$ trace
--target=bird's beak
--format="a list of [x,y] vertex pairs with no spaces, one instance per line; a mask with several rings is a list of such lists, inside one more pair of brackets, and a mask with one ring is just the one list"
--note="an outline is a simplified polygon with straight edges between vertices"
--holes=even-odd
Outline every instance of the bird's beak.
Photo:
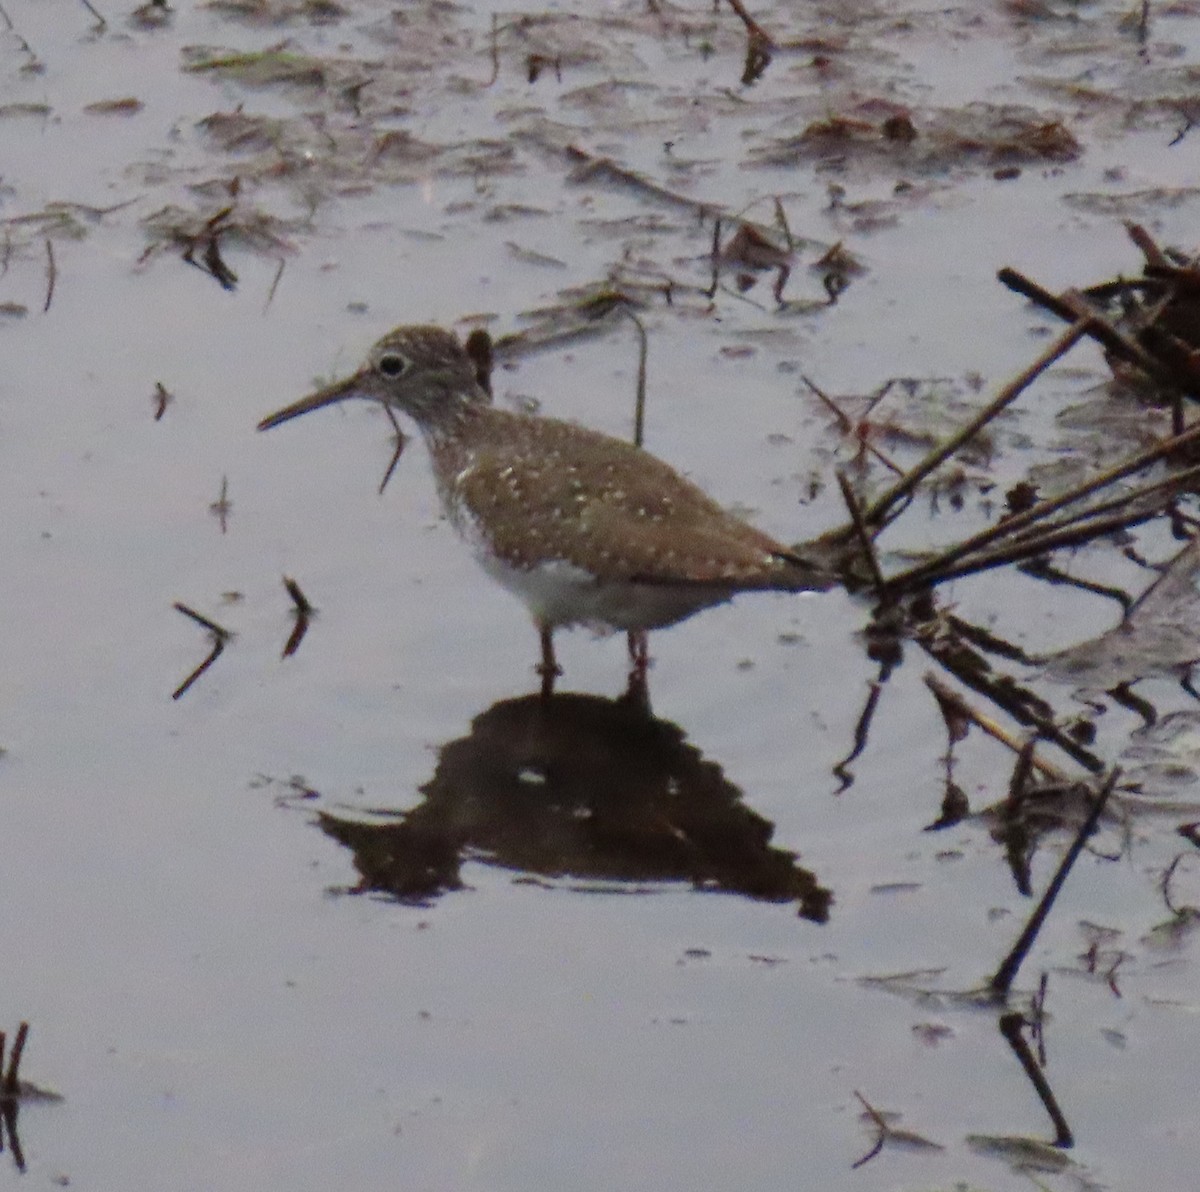
[[364,373],[359,372],[344,380],[332,383],[262,419],[256,427],[260,431],[270,429],[306,413],[350,398],[367,396]]

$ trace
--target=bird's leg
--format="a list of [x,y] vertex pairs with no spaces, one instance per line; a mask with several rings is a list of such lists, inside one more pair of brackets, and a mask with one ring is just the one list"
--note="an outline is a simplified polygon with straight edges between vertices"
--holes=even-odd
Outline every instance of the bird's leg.
[[648,652],[648,635],[644,630],[630,631],[627,636],[628,651],[631,665],[630,681],[644,685],[650,664],[650,658]]
[[535,669],[542,679],[541,696],[547,700],[553,694],[555,679],[563,673],[557,663],[553,647],[551,627],[543,624],[538,624],[541,649],[541,662]]
[[650,661],[648,653],[648,641],[646,631],[635,631],[628,634],[628,648],[631,664],[626,692],[622,698],[647,716],[651,715],[647,677]]

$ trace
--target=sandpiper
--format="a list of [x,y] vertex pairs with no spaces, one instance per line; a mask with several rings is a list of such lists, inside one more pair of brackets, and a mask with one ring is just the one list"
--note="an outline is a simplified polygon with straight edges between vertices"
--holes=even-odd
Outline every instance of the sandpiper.
[[378,341],[360,370],[262,419],[260,431],[347,398],[367,398],[399,410],[415,420],[427,445],[442,506],[448,518],[487,573],[526,602],[540,634],[542,690],[548,696],[558,673],[551,636],[556,628],[575,625],[628,632],[636,673],[646,670],[645,631],[669,626],[747,590],[818,591],[830,587],[833,579],[819,565],[727,512],[663,461],[636,446],[573,423],[496,408],[480,381],[477,368],[453,334],[434,326],[400,326]]

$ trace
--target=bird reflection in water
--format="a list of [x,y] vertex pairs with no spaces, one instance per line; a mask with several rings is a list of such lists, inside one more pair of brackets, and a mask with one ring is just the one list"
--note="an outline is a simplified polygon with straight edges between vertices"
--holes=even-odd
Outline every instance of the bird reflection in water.
[[434,777],[420,789],[425,801],[410,811],[371,821],[319,813],[321,829],[352,850],[361,881],[354,892],[382,892],[405,902],[425,903],[462,886],[461,863],[473,861],[583,888],[685,881],[702,890],[732,893],[771,902],[796,902],[800,916],[824,923],[832,897],[812,873],[797,865],[795,853],[769,845],[775,826],[750,809],[716,763],[704,759],[678,726],[652,716],[644,700],[627,696],[614,700],[584,694],[560,694],[548,699],[532,696],[500,701],[474,719],[469,735],[442,746]]

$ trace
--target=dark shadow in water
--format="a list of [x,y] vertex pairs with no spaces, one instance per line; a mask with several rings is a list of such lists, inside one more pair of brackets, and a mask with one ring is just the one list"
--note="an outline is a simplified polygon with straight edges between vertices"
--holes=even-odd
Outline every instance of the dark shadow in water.
[[469,735],[442,746],[434,777],[421,789],[425,802],[383,823],[319,813],[318,824],[329,835],[353,850],[361,880],[355,892],[383,892],[402,901],[424,903],[461,886],[460,865],[468,859],[554,880],[636,883],[687,881],[699,889],[740,894],[772,902],[797,902],[799,915],[819,923],[827,920],[831,895],[790,851],[769,846],[774,826],[742,803],[742,792],[692,745],[678,726],[654,717],[643,701],[561,693],[548,699],[530,696],[499,702],[474,719]]

